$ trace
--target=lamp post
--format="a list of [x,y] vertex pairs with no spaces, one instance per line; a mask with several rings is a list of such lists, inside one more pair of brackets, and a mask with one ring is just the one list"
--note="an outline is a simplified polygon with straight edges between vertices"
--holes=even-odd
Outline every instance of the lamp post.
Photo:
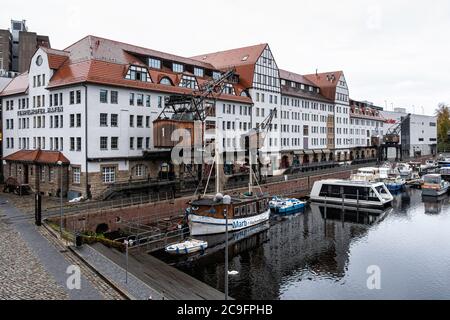
[[225,298],[226,302],[228,299],[228,210],[229,206],[231,203],[231,198],[228,194],[223,197],[223,203],[225,206],[224,212],[225,220],[225,233],[226,239],[225,244],[226,242],[225,249]]
[[62,168],[63,162],[58,160],[57,165],[60,166],[60,235],[62,240],[63,234],[62,235],[63,214],[63,176],[63,172]]
[[129,258],[128,260],[129,252],[129,246],[131,246],[133,245],[133,241],[129,239],[133,236],[128,236],[126,240],[124,241],[126,252],[126,274],[125,283],[128,284],[128,268],[129,262],[128,264]]

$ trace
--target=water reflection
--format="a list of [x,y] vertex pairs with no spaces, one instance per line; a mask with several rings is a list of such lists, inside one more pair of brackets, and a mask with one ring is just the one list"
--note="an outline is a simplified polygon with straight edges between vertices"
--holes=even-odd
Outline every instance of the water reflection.
[[442,211],[444,204],[448,202],[448,197],[447,195],[443,195],[439,197],[435,197],[423,196],[422,198],[424,205],[425,209],[425,213],[430,214],[440,214]]
[[[345,299],[434,298],[450,297],[450,278],[447,273],[450,268],[450,246],[443,244],[450,243],[450,214],[447,199],[427,199],[423,204],[420,190],[408,190],[395,196],[393,208],[384,211],[363,212],[352,210],[343,211],[339,208],[321,205],[313,205],[304,213],[289,217],[273,217],[270,227],[266,226],[261,230],[248,230],[249,234],[230,235],[230,270],[236,270],[240,274],[230,277],[230,295],[237,299]],[[222,291],[224,287],[224,236],[207,240],[218,244],[202,257],[171,262],[180,269]],[[383,273],[383,291],[370,291],[366,287],[368,265],[379,265]],[[437,216],[423,213],[442,213]],[[430,246],[430,242],[440,244]]]

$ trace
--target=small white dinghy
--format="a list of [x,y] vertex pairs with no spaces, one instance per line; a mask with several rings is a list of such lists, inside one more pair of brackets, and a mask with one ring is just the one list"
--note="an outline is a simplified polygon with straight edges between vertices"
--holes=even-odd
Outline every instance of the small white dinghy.
[[208,246],[208,243],[205,241],[197,240],[193,239],[189,239],[185,241],[180,243],[170,245],[166,247],[165,251],[170,254],[177,255],[183,255],[205,250]]

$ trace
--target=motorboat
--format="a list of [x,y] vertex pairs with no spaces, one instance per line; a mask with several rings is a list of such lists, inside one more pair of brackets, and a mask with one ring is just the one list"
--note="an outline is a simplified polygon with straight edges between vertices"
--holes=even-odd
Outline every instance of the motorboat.
[[389,206],[393,200],[393,196],[383,182],[378,182],[355,181],[349,180],[322,180],[314,183],[314,185],[310,195],[310,199],[312,202],[333,204],[340,204],[344,206],[367,208],[381,208]]
[[180,243],[172,244],[166,247],[165,250],[168,253],[174,255],[184,255],[193,253],[206,250],[208,246],[208,242],[200,240],[193,239],[189,239],[185,241]]
[[356,174],[352,174],[350,178],[351,181],[368,182],[374,182],[379,180],[380,178],[380,170],[379,168],[371,167],[365,167],[367,168],[362,168],[358,169]]
[[445,194],[449,191],[450,183],[444,180],[440,174],[431,174],[423,176],[424,183],[422,186],[422,196],[437,197]]
[[424,163],[426,164],[421,165],[421,167],[420,167],[422,171],[426,171],[431,170],[438,168],[438,163],[436,161],[432,160],[428,160]]
[[383,180],[383,181],[388,189],[388,190],[392,192],[396,192],[400,191],[405,187],[406,183],[406,181],[399,176],[395,177],[389,177]]
[[294,198],[284,198],[274,197],[271,202],[270,200],[269,206],[273,212],[280,214],[285,214],[297,212],[305,208],[305,207],[307,203]]
[[447,181],[450,181],[450,167],[443,167],[439,169],[439,174],[441,174],[442,178]]
[[398,170],[401,177],[406,179],[410,179],[412,174],[413,170],[409,164],[403,163],[398,163],[396,169],[397,167],[397,171]]
[[450,157],[447,157],[441,156],[439,160],[438,161],[438,166],[441,167],[450,167]]

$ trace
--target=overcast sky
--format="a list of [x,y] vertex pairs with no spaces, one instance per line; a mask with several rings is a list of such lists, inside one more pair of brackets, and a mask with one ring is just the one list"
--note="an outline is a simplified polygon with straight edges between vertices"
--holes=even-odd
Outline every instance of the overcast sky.
[[89,34],[100,36],[188,57],[199,54],[262,43],[269,43],[279,67],[302,74],[340,70],[344,71],[349,84],[351,98],[358,100],[367,100],[384,107],[406,107],[410,112],[433,114],[439,102],[450,102],[450,0],[425,1],[421,0],[297,0],[227,0],[101,1],[85,0],[69,1],[46,0],[34,1],[8,1],[3,1],[0,13],[0,28],[9,28],[10,19],[26,19],[30,31],[50,36],[52,47],[62,49]]

